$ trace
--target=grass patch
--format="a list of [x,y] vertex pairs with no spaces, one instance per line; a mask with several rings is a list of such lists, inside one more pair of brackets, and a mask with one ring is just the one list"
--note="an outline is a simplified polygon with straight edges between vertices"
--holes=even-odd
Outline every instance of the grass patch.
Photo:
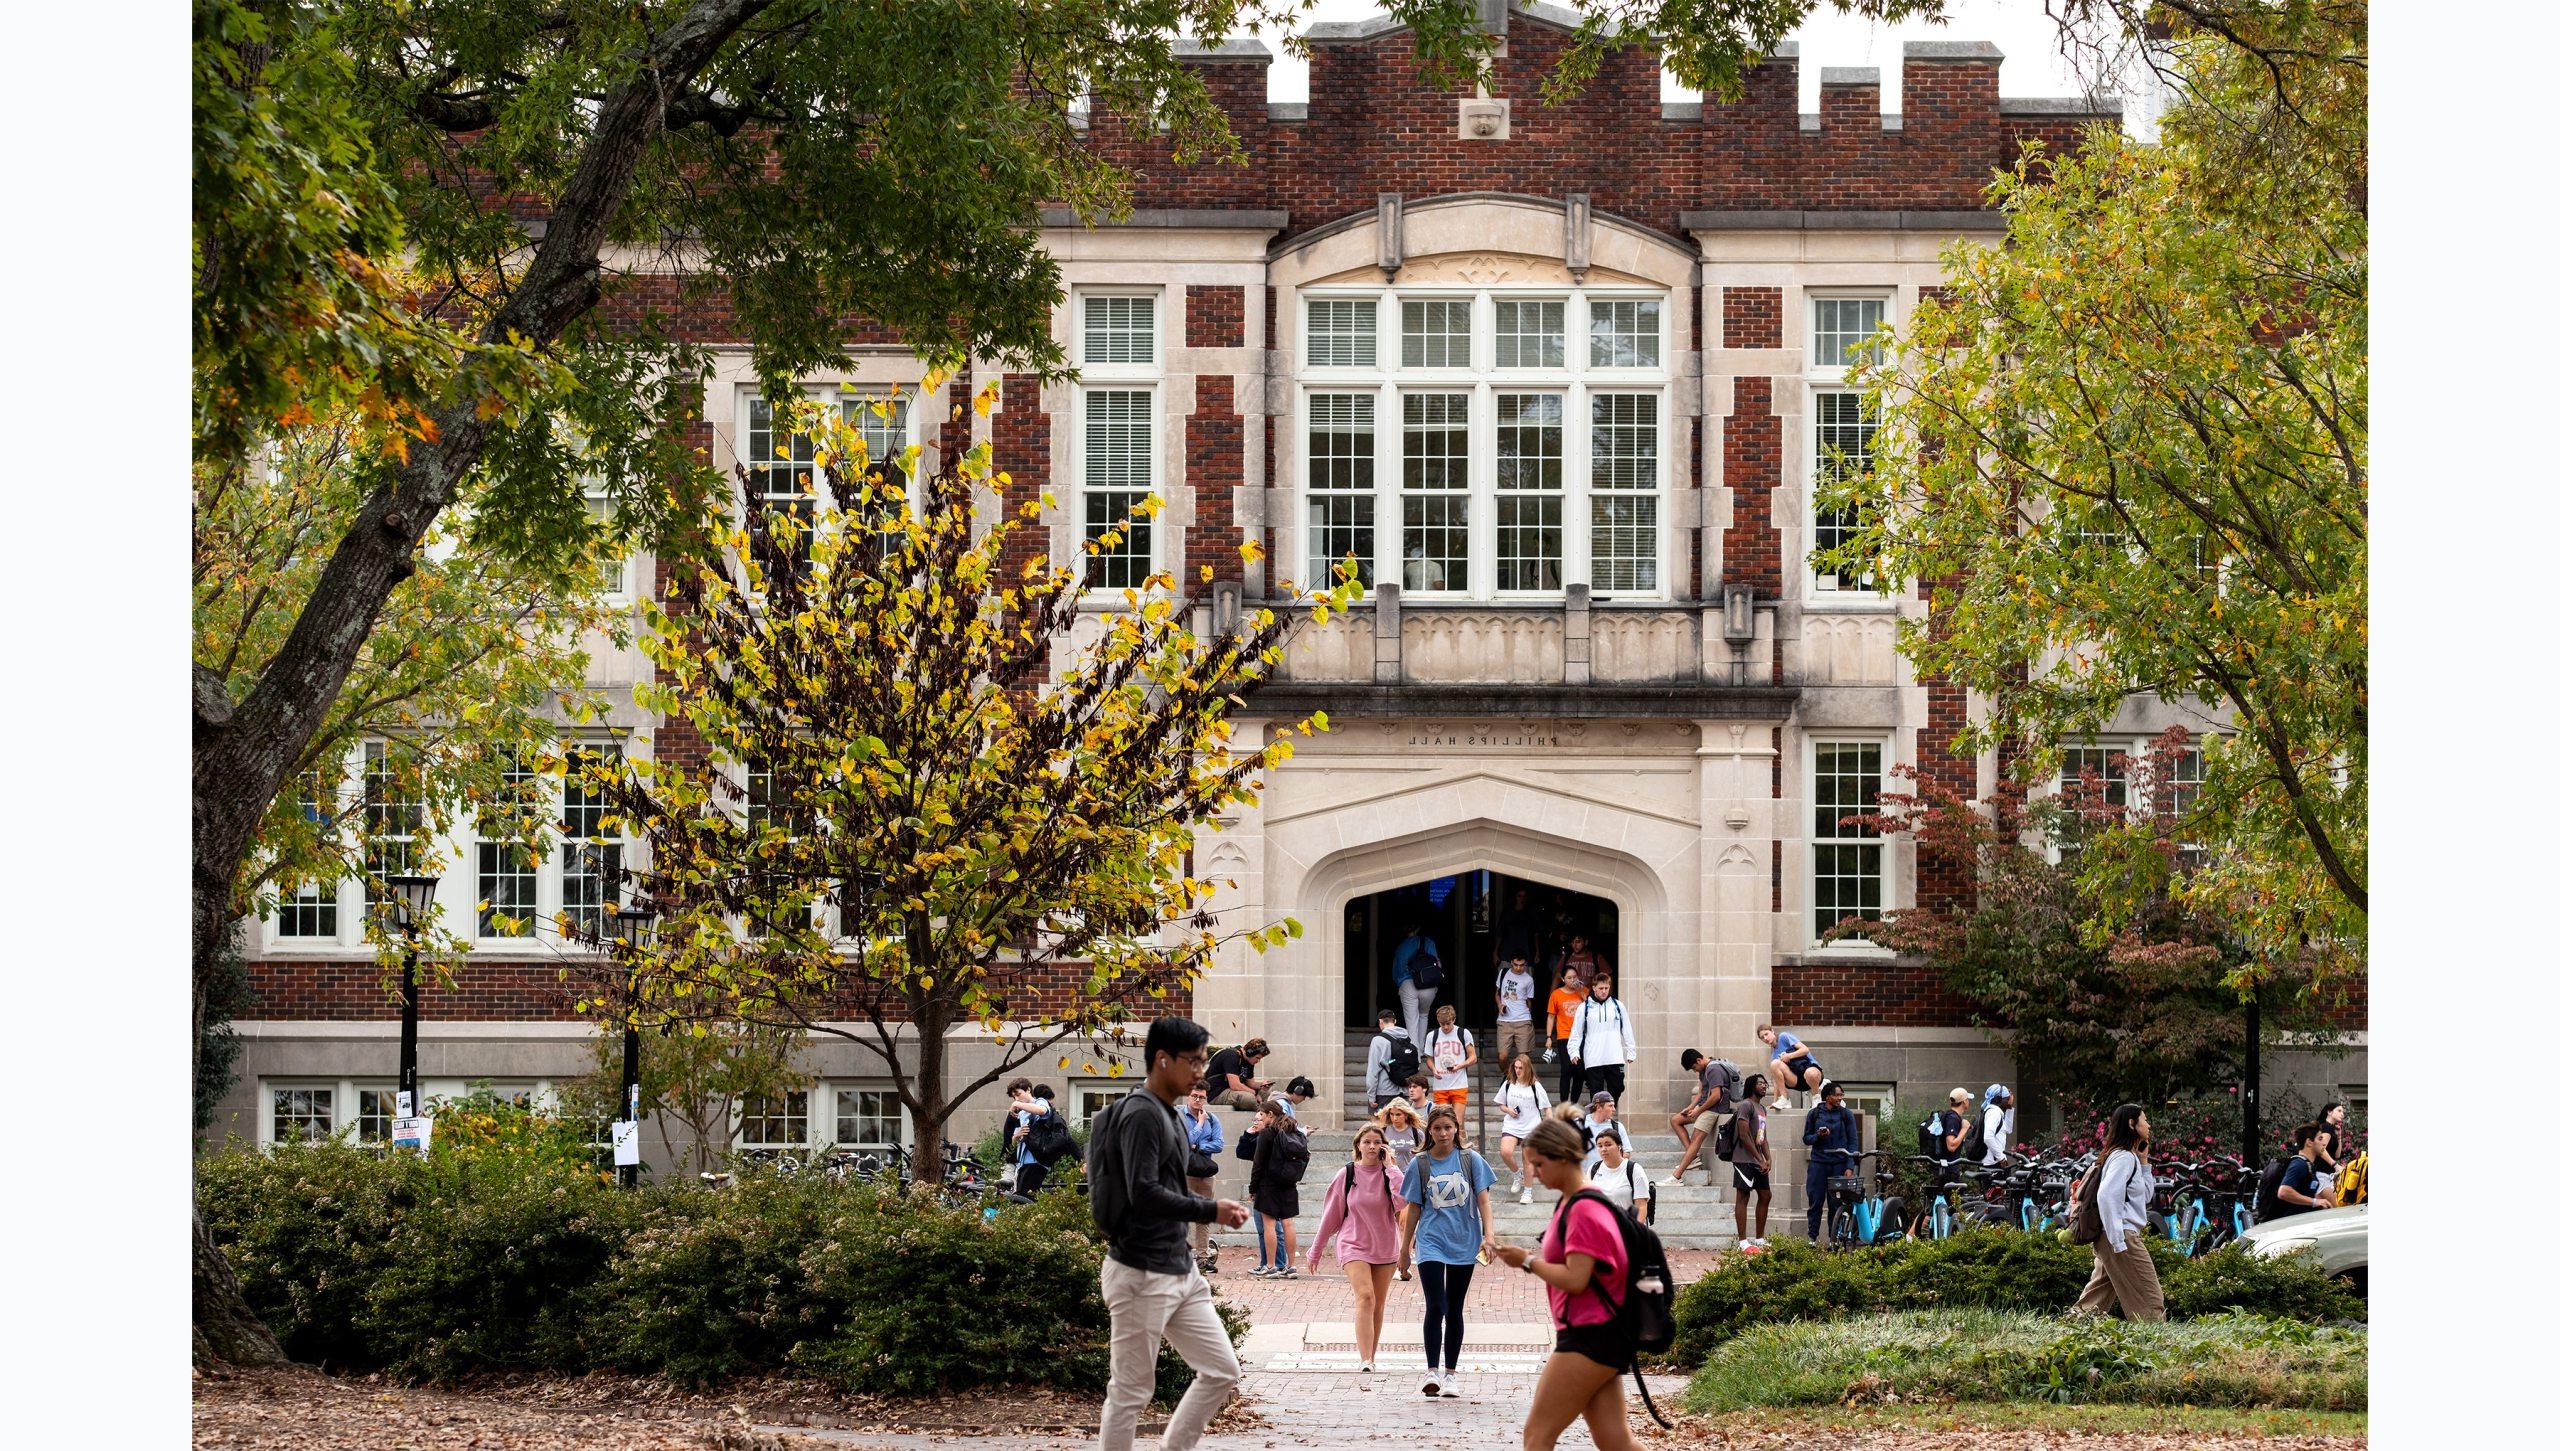
[[1917,1431],[1948,1432],[2013,1430],[2085,1435],[2164,1434],[2203,1437],[2366,1436],[2368,1415],[2361,1411],[2007,1402],[1964,1402],[1935,1406],[1865,1406],[1810,1409],[1749,1409],[1721,1414],[1713,1424],[1718,1433],[1737,1438],[1751,1431],[1800,1438],[1822,1433]]
[[1692,1411],[1716,1413],[1756,1407],[1929,1406],[1990,1402],[2362,1412],[2366,1405],[2366,1340],[2362,1331],[2231,1314],[2148,1325],[1969,1308],[1879,1315],[1812,1325],[1769,1325],[1749,1329],[1726,1342],[1693,1374],[1686,1394]]

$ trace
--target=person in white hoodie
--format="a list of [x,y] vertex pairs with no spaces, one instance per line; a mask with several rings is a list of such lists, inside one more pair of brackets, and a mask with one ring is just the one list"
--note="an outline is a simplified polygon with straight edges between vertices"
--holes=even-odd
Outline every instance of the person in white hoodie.
[[1605,972],[1592,980],[1590,995],[1577,1014],[1568,1046],[1569,1059],[1580,1068],[1586,1085],[1594,1092],[1606,1090],[1615,1098],[1625,1092],[1625,1068],[1636,1060],[1637,1045],[1624,1003],[1615,997],[1613,979]]
[[[1387,1102],[1404,1096],[1404,1082],[1393,1076],[1392,1069],[1399,1041],[1411,1043],[1411,1036],[1402,1024],[1396,1006],[1384,1006],[1377,1013],[1377,1031],[1369,1047],[1366,1068],[1366,1086],[1374,1114],[1383,1109]],[[1418,1070],[1420,1055],[1417,1047],[1409,1056],[1409,1062]]]

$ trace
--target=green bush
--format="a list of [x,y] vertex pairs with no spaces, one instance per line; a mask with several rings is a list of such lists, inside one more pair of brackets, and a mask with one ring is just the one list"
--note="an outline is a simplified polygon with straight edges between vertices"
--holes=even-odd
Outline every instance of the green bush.
[[1691,1411],[1713,1413],[1754,1407],[2015,1400],[2355,1411],[2366,1405],[2366,1342],[2363,1332],[2230,1315],[2161,1324],[2041,1316],[2013,1311],[1960,1309],[1853,1317],[1818,1326],[1764,1325],[1734,1336],[1697,1369],[1686,1392]]
[[[1675,1341],[1669,1357],[1677,1364],[1698,1365],[1724,1341],[1762,1324],[1829,1321],[1883,1311],[1976,1308],[2057,1314],[2073,1305],[2091,1274],[2093,1251],[2058,1234],[2028,1234],[2001,1228],[1982,1228],[1934,1241],[1902,1241],[1844,1252],[1817,1249],[1805,1240],[1778,1240],[1758,1255],[1727,1254],[1718,1268],[1682,1290],[1675,1305]],[[2258,1257],[2234,1246],[2193,1260],[2177,1256],[2163,1240],[2148,1240],[2170,1316],[2183,1320],[2229,1310],[2318,1322],[2360,1320],[2361,1303],[2306,1262]]]
[[[1107,1382],[1109,1319],[1098,1289],[1103,1254],[1083,1197],[1067,1191],[991,1212],[889,1187],[758,1175],[717,1193],[676,1186],[625,1193],[557,1155],[471,1145],[446,1154],[440,1124],[437,1152],[425,1161],[330,1144],[210,1158],[199,1167],[199,1197],[210,1233],[230,1257],[249,1299],[296,1358],[342,1371],[380,1369],[437,1380],[485,1369],[624,1370],[701,1386],[744,1373],[796,1370],[857,1392],[926,1393],[997,1381],[1096,1389]],[[1169,1353],[1159,1366],[1159,1395],[1179,1395],[1190,1375]],[[1240,1340],[1243,1317],[1220,1308]]]

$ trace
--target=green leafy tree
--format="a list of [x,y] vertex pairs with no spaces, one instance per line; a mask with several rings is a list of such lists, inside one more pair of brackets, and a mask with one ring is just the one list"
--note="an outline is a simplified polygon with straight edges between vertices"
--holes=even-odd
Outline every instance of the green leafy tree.
[[[1171,991],[1191,986],[1232,936],[1259,948],[1300,931],[1292,920],[1227,932],[1209,907],[1218,885],[1193,873],[1199,825],[1254,800],[1262,775],[1325,719],[1269,727],[1258,744],[1238,743],[1231,711],[1278,666],[1292,625],[1359,594],[1356,581],[1214,627],[1172,598],[1169,575],[1100,600],[1043,553],[1014,568],[1004,562],[1052,499],[989,516],[986,444],[910,496],[907,459],[874,468],[854,424],[801,405],[790,425],[811,435],[830,503],[808,516],[755,509],[681,585],[679,613],[655,617],[645,643],[656,671],[643,703],[700,736],[704,765],[669,752],[633,766],[617,790],[616,814],[646,840],[647,888],[663,915],[654,950],[635,961],[636,1009],[661,1021],[733,1019],[851,1040],[879,1058],[914,1126],[920,1175],[938,1176],[945,1121],[969,1096],[1072,1037],[1110,1033]],[[985,1028],[996,1051],[972,1077],[949,1070],[948,1036],[962,1024]]]
[[[2206,775],[2179,828],[2208,863],[2174,885],[2180,905],[2216,920],[2243,945],[2241,977],[2306,960],[2324,975],[2360,965],[2366,912],[2366,268],[2360,144],[2335,144],[2347,112],[2334,94],[2274,90],[2267,63],[2214,35],[2190,33],[2175,42],[2191,91],[2155,147],[2097,135],[2076,156],[2032,156],[1992,189],[2010,224],[2004,246],[1953,245],[1944,256],[1947,291],[1887,342],[1866,373],[1878,429],[1872,472],[1841,471],[1822,491],[1821,507],[1855,513],[1864,525],[1821,565],[1929,589],[1928,618],[1905,624],[1900,646],[1919,672],[1985,692],[1991,710],[1959,739],[1960,749],[2015,742],[2023,771],[2049,775],[2057,748],[2100,730],[2125,700],[2142,693],[2226,711],[2234,727],[2205,741]],[[2108,922],[2129,923],[2149,900],[2124,877],[2084,880]],[[2360,100],[2360,63],[2307,68]],[[2315,102],[2323,129],[2277,123],[2289,98]]]
[[[1886,834],[1910,835],[1923,863],[1951,865],[1972,886],[1969,892],[1833,929],[1927,958],[1974,1007],[1978,1026],[2008,1031],[2025,1080],[2072,1122],[2127,1100],[2163,1104],[2199,1090],[2221,1090],[2238,1082],[2244,1057],[2247,1004],[2233,982],[2248,977],[2268,1028],[2303,1046],[2335,1042],[2335,995],[2315,990],[2302,963],[2244,975],[2247,948],[2178,890],[2200,868],[2174,764],[2187,742],[2174,728],[2140,758],[2123,762],[2118,788],[2093,771],[2030,803],[2012,783],[1985,810],[1903,768],[1904,789],[1885,793],[1870,824]],[[2107,904],[2138,903],[2129,914]]]

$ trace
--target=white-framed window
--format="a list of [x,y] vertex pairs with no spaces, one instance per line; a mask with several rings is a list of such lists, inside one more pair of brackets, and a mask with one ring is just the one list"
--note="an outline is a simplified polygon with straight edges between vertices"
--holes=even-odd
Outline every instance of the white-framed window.
[[[771,403],[752,387],[739,392],[737,420],[738,458],[747,475],[746,489],[766,507],[769,518],[787,513],[801,521],[802,533],[795,559],[808,559],[823,486],[816,464],[817,439],[778,426]],[[909,447],[923,443],[914,383],[811,384],[802,391],[823,409],[831,409],[863,438],[872,467],[893,466]]]
[[608,938],[614,930],[610,915],[617,905],[615,894],[624,848],[618,833],[608,833],[604,821],[609,805],[603,793],[586,777],[590,768],[617,768],[621,761],[621,747],[607,743],[584,743],[565,752],[561,788],[560,839],[558,848],[559,912],[568,919],[570,932],[580,938]]
[[391,1141],[393,1120],[397,1115],[397,1085],[382,1084],[355,1086],[355,1114],[351,1125],[355,1142],[367,1146],[387,1146]]
[[540,864],[544,854],[538,819],[542,800],[547,794],[540,774],[531,761],[518,757],[503,764],[497,798],[480,804],[476,818],[475,871],[476,937],[483,939],[532,937],[537,925]]
[[1308,583],[1319,588],[1331,586],[1334,566],[1348,557],[1356,561],[1359,579],[1367,586],[1377,583],[1376,393],[1312,392],[1307,397],[1307,442],[1309,510]]
[[1610,299],[1591,302],[1589,365],[1594,368],[1624,368],[1651,369],[1661,367],[1662,302],[1654,299]]
[[1139,1090],[1142,1085],[1126,1080],[1071,1082],[1069,1086],[1070,1103],[1068,1109],[1071,1123],[1080,1127],[1089,1127],[1094,1117],[1111,1104]]
[[396,743],[373,739],[363,744],[363,804],[365,839],[365,905],[368,912],[380,910],[393,899],[386,884],[387,877],[423,871],[428,861],[427,808],[415,761]]
[[[2104,806],[2124,811],[2129,801],[2130,756],[2139,750],[2138,743],[2127,741],[2093,741],[2064,747],[2054,789],[2067,803],[2065,809],[2086,822],[2095,818]],[[2056,860],[2061,860],[2075,849],[2056,843]]]
[[1157,526],[1155,520],[1134,518],[1133,511],[1156,489],[1157,391],[1161,368],[1158,335],[1161,311],[1156,292],[1079,292],[1077,443],[1080,502],[1076,514],[1086,584],[1101,590],[1140,589],[1157,570]]
[[[1859,391],[1847,386],[1848,371],[1857,359],[1855,349],[1889,321],[1889,297],[1873,294],[1811,295],[1808,330],[1811,342],[1806,374],[1810,388],[1811,429],[1807,486],[1808,558],[1846,542],[1863,524],[1856,510],[1824,510],[1815,501],[1823,486],[1862,476],[1872,468],[1874,425]],[[1813,589],[1823,592],[1871,592],[1872,579],[1814,570]]]
[[874,1087],[840,1087],[833,1089],[833,1145],[843,1148],[876,1149],[899,1147],[907,1142],[904,1111],[894,1090]]
[[1395,583],[1417,602],[1559,597],[1570,584],[1585,583],[1602,596],[1660,597],[1664,589],[1661,462],[1668,419],[1664,299],[1659,295],[1526,288],[1519,292],[1426,285],[1345,293],[1322,288],[1299,299],[1305,326],[1301,455],[1305,462],[1305,565],[1308,579],[1324,583],[1346,552],[1359,558],[1365,581]]
[[813,1147],[810,1116],[811,1090],[791,1089],[778,1094],[750,1096],[741,1106],[737,1122],[737,1142],[740,1150],[752,1152],[805,1152]]
[[1095,588],[1139,589],[1154,570],[1154,520],[1133,518],[1133,511],[1154,490],[1154,392],[1145,389],[1087,388],[1084,393],[1082,542],[1100,546],[1086,555],[1086,581]]
[[[602,593],[607,602],[622,603],[633,599],[637,591],[637,551],[626,542],[614,548],[600,563]],[[582,502],[599,529],[610,529],[615,521],[615,508],[607,485],[602,480],[591,480],[582,487]]]
[[1847,296],[1815,296],[1812,300],[1812,369],[1842,373],[1856,361],[1854,350],[1881,329],[1887,320],[1887,299],[1880,295],[1855,295]]
[[[2170,761],[2165,807],[2172,817],[2183,817],[2192,810],[2200,797],[2207,772],[2206,758],[2201,742],[2191,742]],[[2209,854],[2201,847],[2187,843],[2182,838],[2178,848],[2178,860],[2181,868],[2192,869],[2205,865]]]
[[272,1085],[267,1092],[268,1112],[267,1143],[280,1144],[325,1141],[336,1134],[337,1089],[327,1085]]
[[[275,929],[277,937],[335,942],[340,938],[340,908],[341,882],[304,881],[279,896]],[[298,805],[307,822],[323,834],[335,835],[337,773],[325,766],[299,775],[296,785]]]
[[1878,918],[1887,909],[1885,840],[1878,828],[1855,819],[1877,813],[1889,765],[1887,744],[1880,739],[1813,739],[1809,744],[1809,938],[1819,946],[1824,933],[1842,921]]
[[1417,298],[1403,301],[1401,322],[1402,366],[1408,369],[1465,369],[1471,365],[1473,298]]

